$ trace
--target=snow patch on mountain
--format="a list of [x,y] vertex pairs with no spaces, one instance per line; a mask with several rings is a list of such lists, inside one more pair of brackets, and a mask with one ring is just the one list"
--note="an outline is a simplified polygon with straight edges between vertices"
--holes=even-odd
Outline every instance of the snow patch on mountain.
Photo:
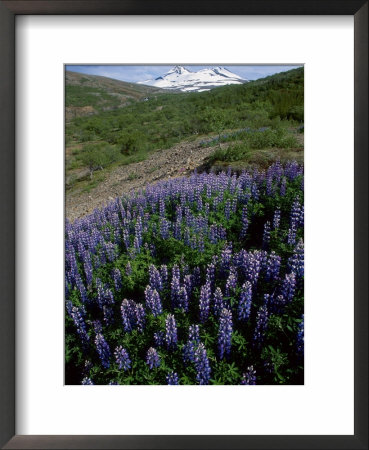
[[165,89],[180,90],[184,92],[202,92],[217,87],[232,84],[242,84],[249,81],[231,72],[227,69],[223,67],[205,68],[195,72],[193,72],[182,66],[175,66],[165,74],[154,79],[143,81],[138,83]]

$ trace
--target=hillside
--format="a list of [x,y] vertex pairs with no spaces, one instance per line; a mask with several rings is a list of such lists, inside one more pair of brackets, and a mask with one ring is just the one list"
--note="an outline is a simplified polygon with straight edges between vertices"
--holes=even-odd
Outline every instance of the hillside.
[[[75,189],[81,179],[84,189],[94,186],[103,177],[98,174],[117,167],[145,160],[152,152],[170,148],[180,143],[212,138],[215,158],[213,162],[218,160],[233,163],[238,160],[257,159],[256,153],[260,150],[303,148],[302,139],[296,139],[298,128],[303,125],[304,99],[304,69],[300,68],[241,85],[233,85],[215,88],[210,91],[198,93],[163,93],[155,90],[153,95],[147,95],[148,91],[139,90],[152,88],[146,86],[117,82],[130,86],[133,92],[137,92],[138,100],[143,92],[148,96],[148,101],[127,100],[130,104],[123,108],[106,111],[101,110],[98,114],[86,117],[75,117],[66,127],[66,173],[68,189]],[[220,152],[215,139],[218,135],[219,142],[233,143],[226,152]],[[66,104],[74,104],[71,90],[66,89]],[[103,79],[108,83],[114,84],[115,80]],[[86,90],[95,88],[85,85]],[[101,77],[92,77],[98,82]]]
[[70,71],[66,71],[65,78],[66,121],[70,122],[73,118],[92,115],[103,111],[107,111],[121,108],[131,104],[136,101],[142,100],[155,93],[162,92],[159,88],[120,81],[101,76],[89,75]]

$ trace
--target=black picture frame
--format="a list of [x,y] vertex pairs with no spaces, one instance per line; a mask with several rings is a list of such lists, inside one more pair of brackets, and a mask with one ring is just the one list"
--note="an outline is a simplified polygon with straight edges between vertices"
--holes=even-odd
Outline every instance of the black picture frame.
[[[303,449],[368,449],[368,127],[368,0],[242,0],[187,0],[181,3],[168,0],[82,0],[0,1],[0,203],[2,210],[0,217],[0,381],[0,445],[7,449],[94,449],[98,448],[121,449]],[[15,436],[15,326],[15,296],[16,292],[15,265],[16,242],[15,237],[15,161],[15,16],[21,14],[143,14],[154,15],[159,14],[254,15],[343,15],[354,15],[355,102],[354,159],[355,170],[354,183],[354,222],[354,308],[355,332],[354,367],[354,435],[291,436],[204,436],[40,436]],[[338,364],[339,374],[344,384],[345,369]]]

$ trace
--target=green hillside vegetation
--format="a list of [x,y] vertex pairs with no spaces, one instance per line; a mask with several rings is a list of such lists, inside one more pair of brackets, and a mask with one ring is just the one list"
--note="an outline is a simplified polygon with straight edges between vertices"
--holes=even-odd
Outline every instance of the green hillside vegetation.
[[65,103],[67,114],[67,122],[76,117],[86,115],[92,115],[103,111],[121,108],[143,99],[151,95],[163,92],[159,89],[154,87],[141,85],[134,83],[125,82],[108,78],[102,76],[88,75],[70,71],[66,71],[65,84]]
[[[84,168],[88,169],[92,175],[95,170],[111,167],[117,164],[127,164],[145,159],[149,152],[164,148],[169,148],[182,140],[211,137],[218,137],[218,141],[233,141],[228,153],[220,149],[215,139],[213,161],[230,161],[249,157],[252,151],[275,148],[291,149],[301,147],[301,140],[296,139],[296,131],[304,119],[304,74],[303,67],[244,84],[221,87],[203,93],[153,93],[147,101],[137,101],[122,108],[110,111],[102,111],[95,115],[74,118],[66,127],[67,159],[66,164],[67,172]],[[92,105],[97,108],[96,103],[106,100],[106,91],[101,92],[101,87],[84,85],[81,80],[78,86],[66,86],[66,105],[79,104]],[[239,132],[232,134],[231,130]]]

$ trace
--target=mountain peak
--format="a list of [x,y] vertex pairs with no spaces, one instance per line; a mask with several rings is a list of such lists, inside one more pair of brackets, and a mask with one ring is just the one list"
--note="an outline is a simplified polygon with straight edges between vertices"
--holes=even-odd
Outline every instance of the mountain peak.
[[190,71],[184,67],[182,66],[177,65],[171,69],[168,73],[168,74],[173,73],[181,74],[186,73],[190,73]]
[[248,81],[233,73],[223,67],[207,67],[196,72],[192,72],[183,66],[176,65],[165,74],[158,77],[152,80],[143,81],[138,84],[145,84],[158,87],[165,89],[180,90],[186,92],[195,91],[200,92],[205,90],[209,90],[216,87],[231,84],[241,84]]

